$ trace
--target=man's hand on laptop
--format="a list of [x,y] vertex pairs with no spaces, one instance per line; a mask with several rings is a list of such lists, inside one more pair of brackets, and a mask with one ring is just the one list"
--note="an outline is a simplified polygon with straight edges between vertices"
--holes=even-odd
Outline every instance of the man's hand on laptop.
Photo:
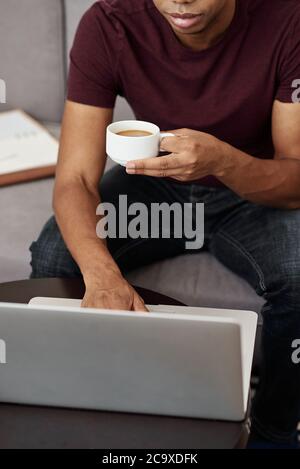
[[120,273],[111,271],[105,273],[104,274],[87,280],[85,278],[86,288],[86,292],[82,303],[82,307],[87,308],[99,308],[116,310],[137,311],[148,312],[143,300],[129,283],[124,279]]

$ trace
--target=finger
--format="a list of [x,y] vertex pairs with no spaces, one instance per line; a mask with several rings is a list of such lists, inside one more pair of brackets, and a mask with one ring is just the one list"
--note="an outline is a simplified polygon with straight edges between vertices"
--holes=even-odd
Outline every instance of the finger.
[[149,312],[144,303],[144,302],[138,294],[135,294],[134,296],[133,309],[134,311],[141,312]]
[[126,169],[129,174],[134,174],[138,171],[150,170],[159,171],[173,169],[184,166],[184,163],[181,158],[179,158],[177,154],[172,153],[166,156],[165,156],[132,161],[127,163]]
[[178,137],[183,138],[181,137],[186,137],[196,135],[198,135],[204,133],[200,131],[187,128],[182,128],[174,130],[168,131],[165,132],[170,132],[174,134]]
[[174,168],[176,169],[158,170],[145,170],[147,169],[139,170],[134,171],[134,175],[141,175],[155,177],[160,178],[175,177],[173,178],[179,177],[183,174],[184,168]]
[[176,135],[180,135],[184,134],[187,129],[179,128],[181,129],[176,128],[178,129],[169,130],[165,130],[161,133],[172,133]]
[[160,142],[160,151],[167,151],[175,153],[179,153],[180,151],[180,140],[178,136],[174,137],[163,137]]

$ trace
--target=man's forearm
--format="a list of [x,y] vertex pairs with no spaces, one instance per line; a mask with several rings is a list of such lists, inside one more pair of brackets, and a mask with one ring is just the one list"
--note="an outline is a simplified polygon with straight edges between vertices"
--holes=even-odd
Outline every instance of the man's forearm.
[[103,279],[103,272],[109,270],[120,273],[117,265],[114,261],[107,248],[105,241],[98,238],[96,232],[96,225],[99,219],[96,215],[96,209],[100,201],[99,194],[95,191],[90,190],[81,182],[75,182],[55,189],[54,200],[54,209],[57,221],[66,244],[81,271],[85,281],[95,281],[99,278]]
[[255,203],[265,205],[286,209],[295,209],[300,208],[300,160],[287,158],[283,159],[278,159],[266,160],[253,157],[225,143],[222,142],[221,157],[217,174],[218,179],[235,192],[242,197]]

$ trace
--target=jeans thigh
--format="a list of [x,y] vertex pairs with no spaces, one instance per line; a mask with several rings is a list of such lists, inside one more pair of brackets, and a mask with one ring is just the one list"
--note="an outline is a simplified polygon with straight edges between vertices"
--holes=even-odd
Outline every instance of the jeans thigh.
[[54,216],[52,216],[45,224],[37,240],[31,243],[30,248],[31,256],[31,260],[30,264],[32,269],[30,278],[71,278],[80,277],[81,273],[79,268],[68,249],[61,234],[59,227]]
[[[161,260],[183,254],[185,250],[185,240],[172,237],[165,239],[160,231],[158,239],[151,238],[150,234],[151,228],[151,210],[152,204],[157,204],[166,203],[171,205],[175,202],[182,204],[187,201],[190,193],[189,188],[167,181],[168,180],[144,176],[128,175],[123,167],[116,166],[104,175],[99,188],[101,202],[112,204],[116,212],[117,235],[113,236],[108,235],[107,240],[107,245],[110,252],[122,271],[124,272]],[[128,228],[130,222],[134,219],[134,215],[128,215],[127,211],[128,207],[133,204],[142,204],[147,214],[148,236],[135,238],[131,237]],[[126,233],[122,236],[118,236],[119,232],[119,219],[126,220]],[[122,207],[120,203],[120,196],[126,197],[125,215],[121,213]]]
[[211,249],[215,256],[229,268],[249,282],[259,295],[263,296],[266,302],[262,309],[263,321],[262,342],[261,346],[262,354],[260,377],[260,384],[252,408],[252,423],[257,432],[269,439],[280,442],[293,440],[300,416],[300,367],[293,359],[293,343],[300,338],[300,229],[300,210],[283,210],[265,207],[245,202],[224,219],[212,237]]
[[300,210],[284,210],[260,206],[246,201],[237,209],[233,209],[230,214],[222,220],[212,238],[210,245],[211,252],[223,263],[233,271],[250,283],[257,293],[267,299],[282,284],[299,282],[300,256],[300,239],[299,235],[300,225]]

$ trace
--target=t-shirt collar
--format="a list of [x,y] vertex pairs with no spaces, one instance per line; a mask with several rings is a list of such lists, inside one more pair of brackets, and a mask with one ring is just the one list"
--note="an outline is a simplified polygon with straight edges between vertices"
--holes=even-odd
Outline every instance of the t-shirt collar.
[[181,43],[179,39],[176,36],[171,26],[154,5],[154,14],[158,17],[165,34],[164,35],[169,44],[165,44],[171,46],[169,50],[171,56],[183,59],[187,59],[196,58],[217,52],[221,48],[230,40],[233,38],[238,31],[245,26],[248,16],[248,0],[236,0],[236,4],[235,13],[232,21],[223,36],[221,40],[214,45],[201,51],[197,51],[190,48]]

